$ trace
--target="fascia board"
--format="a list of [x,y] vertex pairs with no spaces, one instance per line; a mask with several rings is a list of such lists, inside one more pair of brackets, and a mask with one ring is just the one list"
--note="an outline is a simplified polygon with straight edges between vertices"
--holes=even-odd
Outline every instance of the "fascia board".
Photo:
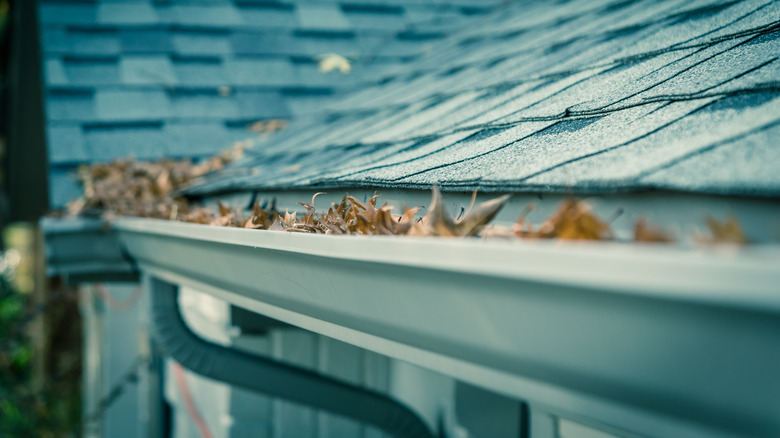
[[780,373],[776,372],[780,357],[780,250],[776,247],[761,247],[695,250],[666,246],[589,243],[325,236],[204,226],[146,219],[122,218],[113,223],[126,250],[144,271],[176,283],[187,284],[266,315],[403,360],[413,362],[490,389],[550,407],[556,411],[645,436],[776,436],[780,431]]

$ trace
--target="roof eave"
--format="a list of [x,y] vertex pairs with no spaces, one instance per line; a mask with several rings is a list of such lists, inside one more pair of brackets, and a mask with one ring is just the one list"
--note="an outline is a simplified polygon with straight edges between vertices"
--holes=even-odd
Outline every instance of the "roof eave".
[[67,283],[75,285],[80,283],[110,281],[117,282],[138,281],[138,272],[132,260],[123,252],[117,235],[107,222],[98,218],[43,218],[40,222],[46,241],[46,263],[48,276],[60,276]]

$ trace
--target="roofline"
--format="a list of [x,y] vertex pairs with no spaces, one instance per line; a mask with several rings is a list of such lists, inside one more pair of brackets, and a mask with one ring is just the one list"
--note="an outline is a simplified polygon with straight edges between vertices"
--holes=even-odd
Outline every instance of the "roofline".
[[773,407],[780,404],[780,377],[772,366],[780,361],[780,295],[775,290],[780,281],[780,250],[776,246],[700,251],[667,246],[555,242],[324,236],[216,227],[137,218],[119,218],[114,224],[123,247],[144,272],[176,284],[188,285],[267,316],[392,357],[427,367],[462,380],[541,405],[556,412],[630,432],[654,436],[772,436],[780,432],[780,422]]

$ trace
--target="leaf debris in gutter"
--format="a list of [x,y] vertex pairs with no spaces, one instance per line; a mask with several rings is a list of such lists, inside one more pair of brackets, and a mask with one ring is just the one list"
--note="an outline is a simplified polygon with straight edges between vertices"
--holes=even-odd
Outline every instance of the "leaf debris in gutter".
[[100,216],[109,219],[118,216],[134,216],[167,219],[198,217],[202,209],[191,205],[187,199],[177,194],[182,188],[194,183],[206,174],[220,170],[243,155],[243,143],[238,144],[220,154],[195,164],[189,159],[164,159],[156,161],[136,161],[131,158],[116,160],[110,163],[98,163],[80,166],[78,170],[78,178],[83,188],[83,196],[69,203],[66,208],[67,215]]
[[[421,207],[405,207],[400,214],[393,214],[393,207],[385,203],[379,206],[377,193],[365,202],[346,194],[338,204],[332,203],[327,210],[318,211],[313,204],[319,192],[308,202],[299,202],[305,211],[299,217],[298,212],[279,212],[274,202],[262,204],[256,201],[248,213],[230,208],[218,201],[216,209],[194,205],[188,199],[177,195],[182,188],[196,182],[207,173],[218,171],[242,155],[243,150],[240,144],[226,152],[199,163],[188,160],[162,160],[154,162],[135,161],[131,159],[118,160],[111,163],[84,165],[79,170],[79,178],[84,188],[84,195],[67,206],[67,214],[101,216],[108,220],[120,216],[145,217],[219,226],[304,233],[351,235],[424,236],[581,240],[615,240],[609,221],[598,217],[587,203],[571,198],[564,200],[553,215],[537,226],[530,223],[526,216],[534,207],[530,204],[513,226],[489,225],[511,196],[505,195],[476,205],[476,191],[467,212],[454,219],[446,209],[439,189],[434,185],[430,207],[423,217],[418,216]],[[722,223],[708,216],[706,223],[710,232],[695,236],[699,243],[747,244],[747,240],[736,218],[731,217]],[[670,233],[647,223],[646,218],[636,220],[633,241],[661,243],[677,240]]]

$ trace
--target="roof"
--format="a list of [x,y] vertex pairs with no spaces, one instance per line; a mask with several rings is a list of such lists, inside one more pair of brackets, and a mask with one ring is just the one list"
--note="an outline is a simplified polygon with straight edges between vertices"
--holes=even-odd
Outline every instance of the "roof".
[[[71,172],[77,164],[133,156],[138,159],[209,156],[248,136],[247,124],[260,120],[285,119],[317,109],[340,93],[357,86],[369,72],[406,64],[424,53],[428,46],[493,7],[499,0],[458,0],[445,2],[421,0],[346,0],[340,1],[268,0],[39,0],[45,85],[45,96],[52,205],[57,208],[81,193]],[[339,54],[355,61],[350,75],[318,72],[317,57],[330,53]]]
[[699,193],[780,197],[780,60],[780,3],[767,0],[630,2],[610,0],[582,2],[519,2],[510,4],[430,47],[427,55],[369,81],[358,90],[318,112],[297,118],[285,132],[251,150],[249,156],[230,170],[189,191],[193,195],[268,189],[358,187],[429,188],[433,183],[453,192],[470,190],[524,192],[605,193],[659,189]]

